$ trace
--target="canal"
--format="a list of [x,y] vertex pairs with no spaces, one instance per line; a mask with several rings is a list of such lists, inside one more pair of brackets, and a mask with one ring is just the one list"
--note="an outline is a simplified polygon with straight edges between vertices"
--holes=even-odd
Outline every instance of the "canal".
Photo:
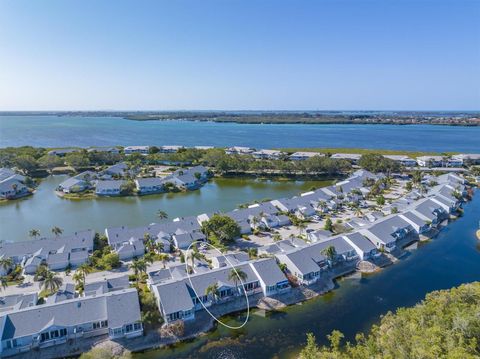
[[[210,358],[276,358],[281,359],[294,357],[305,343],[306,333],[313,332],[320,343],[325,344],[325,336],[335,329],[342,331],[348,340],[353,340],[356,333],[366,330],[384,314],[401,306],[411,306],[418,302],[430,291],[449,288],[464,283],[480,280],[480,242],[475,239],[475,234],[480,218],[480,192],[474,200],[465,205],[465,215],[452,223],[446,228],[432,241],[419,245],[418,249],[411,251],[405,259],[377,274],[351,277],[339,280],[334,291],[326,295],[265,317],[259,312],[250,316],[248,324],[240,330],[231,330],[221,327],[192,341],[179,344],[173,347],[137,354],[134,359],[189,358],[195,359]],[[234,324],[244,322],[244,313],[226,318],[227,323]]]
[[92,229],[103,232],[106,227],[123,225],[132,226],[139,226],[158,221],[156,214],[158,210],[166,211],[171,219],[180,216],[195,215],[206,212],[231,210],[244,203],[267,198],[273,199],[297,194],[308,190],[313,187],[329,186],[330,181],[298,181],[264,180],[249,178],[214,178],[198,190],[189,192],[172,193],[138,197],[118,197],[76,200],[64,199],[55,195],[54,191],[57,186],[68,177],[64,175],[46,177],[42,181],[34,195],[24,199],[0,203],[0,240],[11,241],[26,240],[30,229],[39,229],[42,235],[48,236],[52,227],[57,226],[63,229],[65,234],[84,229]]

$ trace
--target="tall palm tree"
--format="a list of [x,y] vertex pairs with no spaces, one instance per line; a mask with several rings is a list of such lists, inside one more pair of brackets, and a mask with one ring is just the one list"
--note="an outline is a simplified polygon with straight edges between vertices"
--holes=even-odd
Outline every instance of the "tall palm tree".
[[46,290],[52,293],[56,292],[62,285],[63,283],[63,279],[55,274],[55,273],[51,271],[47,271],[41,285],[42,289]]
[[211,294],[214,302],[216,301],[216,299],[219,295],[219,289],[217,284],[216,283],[209,286],[205,289],[205,295],[207,295]]
[[336,256],[336,250],[334,246],[330,245],[322,250],[321,253],[323,255],[331,262],[333,262]]
[[59,235],[63,233],[63,229],[59,228],[61,227],[54,226],[51,230],[54,235],[58,237]]
[[161,219],[167,219],[168,217],[168,213],[162,210],[158,210],[156,213],[157,217]]
[[29,232],[29,236],[35,238],[38,236],[40,236],[40,231],[37,229],[31,229]]
[[189,256],[190,261],[191,259],[191,265],[193,269],[194,265],[196,259],[198,260],[202,259],[202,255],[199,253],[197,248],[195,246],[194,249],[190,251]]
[[363,213],[360,207],[358,206],[356,206],[354,211],[354,215],[357,217],[361,217],[363,214]]
[[152,252],[154,249],[154,245],[155,245],[153,240],[150,234],[148,233],[144,233],[144,240],[145,246],[149,252]]
[[168,254],[164,253],[163,253],[159,255],[159,258],[163,265],[163,268],[166,268],[166,263],[170,260],[170,256]]
[[37,267],[34,277],[34,281],[44,280],[42,279],[45,278],[45,277],[48,271],[49,271],[47,266],[44,264],[42,264]]
[[142,259],[134,259],[130,265],[130,268],[133,269],[134,273],[136,277],[136,282],[138,287],[138,285],[140,280],[140,276],[142,273],[146,273],[147,267],[146,262]]
[[85,284],[84,282],[84,278],[83,276],[80,272],[76,271],[73,275],[72,278],[76,285],[76,289],[81,293],[83,292]]
[[229,281],[233,281],[238,292],[241,293],[240,289],[236,287],[238,287],[238,282],[242,281],[245,282],[248,277],[246,273],[240,269],[238,268],[232,268],[228,276],[228,279]]
[[7,278],[5,276],[1,276],[0,279],[0,290],[3,290],[7,288],[8,284]]
[[304,231],[307,227],[307,225],[303,222],[299,222],[297,225],[297,226],[299,229],[299,234],[302,235]]
[[163,252],[165,248],[164,247],[164,243],[160,242],[156,242],[158,243],[155,243],[155,250],[158,252]]
[[83,280],[83,285],[85,285],[86,277],[87,275],[91,273],[92,269],[88,264],[84,263],[78,267],[76,272],[77,272],[82,276]]
[[0,258],[0,268],[4,270],[6,272],[11,268],[13,267],[14,263],[13,259],[9,257],[3,257],[5,258]]

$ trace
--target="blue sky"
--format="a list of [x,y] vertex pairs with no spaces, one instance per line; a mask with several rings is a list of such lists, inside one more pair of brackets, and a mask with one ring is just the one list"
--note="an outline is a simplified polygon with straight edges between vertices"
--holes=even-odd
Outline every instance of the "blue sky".
[[414,0],[311,0],[172,0],[166,1],[120,0],[42,1],[0,0],[0,110],[159,110],[200,109],[369,110],[480,110],[480,2],[476,0]]

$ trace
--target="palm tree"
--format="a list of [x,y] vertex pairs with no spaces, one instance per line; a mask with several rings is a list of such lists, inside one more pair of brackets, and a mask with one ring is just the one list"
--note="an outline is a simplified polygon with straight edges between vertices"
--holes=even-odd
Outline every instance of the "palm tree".
[[139,259],[134,259],[130,265],[130,268],[133,269],[134,272],[136,277],[137,287],[140,279],[139,275],[146,272],[147,268],[146,262],[142,259],[138,260]]
[[1,276],[0,279],[0,290],[4,290],[6,289],[8,285],[8,281],[6,276]]
[[236,287],[238,287],[238,283],[239,281],[243,281],[244,283],[248,277],[246,273],[240,269],[238,268],[232,268],[228,276],[228,280],[231,281],[233,281],[238,292],[240,293],[240,290]]
[[354,211],[354,215],[357,217],[361,217],[363,214],[363,213],[359,206],[356,206]]
[[319,204],[318,205],[322,213],[324,213],[326,211],[327,207],[327,203],[324,201],[319,201]]
[[60,228],[56,226],[54,226],[51,230],[54,235],[58,237],[59,235],[63,233],[63,230]]
[[167,219],[168,217],[168,216],[167,212],[166,212],[162,210],[158,210],[156,213],[157,217],[159,217],[161,219]]
[[156,242],[158,243],[155,243],[155,250],[158,252],[163,252],[165,248],[164,247],[164,243],[160,242]]
[[54,293],[55,292],[62,286],[63,282],[62,278],[58,276],[53,272],[48,270],[45,275],[42,282],[42,289],[49,291],[50,293]]
[[159,259],[162,263],[163,264],[163,268],[166,268],[166,263],[170,260],[170,256],[168,254],[164,253],[160,254],[158,258],[159,258]]
[[83,280],[83,285],[85,285],[86,277],[90,272],[91,274],[92,269],[88,264],[84,263],[77,268],[76,272],[77,272],[82,276]]
[[273,240],[276,242],[281,240],[282,238],[280,234],[277,233],[273,235]]
[[195,246],[191,252],[190,250],[189,257],[190,261],[191,259],[191,264],[192,268],[194,267],[195,259],[196,259],[200,260],[202,257],[203,256],[199,253],[197,248]]
[[336,256],[336,250],[334,246],[330,245],[322,250],[321,252],[322,256],[323,254],[332,264]]
[[299,234],[302,235],[302,234],[307,227],[307,225],[303,222],[301,222],[297,224],[297,226],[299,229]]
[[145,246],[149,252],[152,252],[154,249],[154,242],[150,234],[148,233],[144,233],[144,240]]
[[47,266],[44,264],[42,264],[37,267],[34,277],[34,281],[36,281],[43,280],[45,277],[48,271],[49,271]]
[[29,232],[29,236],[35,238],[38,236],[40,236],[40,231],[37,229],[31,229]]
[[4,270],[6,273],[14,264],[14,263],[13,259],[9,257],[4,257],[6,258],[0,258],[0,268]]
[[216,301],[216,299],[219,295],[219,289],[217,284],[216,283],[209,286],[205,289],[205,295],[207,295],[211,294],[214,302]]
[[256,229],[259,222],[259,219],[255,216],[254,215],[251,219],[251,224],[253,225],[254,229]]
[[80,272],[76,271],[73,275],[72,278],[74,281],[76,285],[76,288],[80,293],[83,292],[85,283],[84,282],[84,278],[82,274]]

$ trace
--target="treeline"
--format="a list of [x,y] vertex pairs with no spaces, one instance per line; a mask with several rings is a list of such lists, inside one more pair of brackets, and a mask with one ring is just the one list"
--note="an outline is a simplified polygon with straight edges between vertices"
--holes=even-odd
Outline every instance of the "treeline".
[[239,173],[272,174],[270,173],[285,174],[313,175],[318,174],[332,175],[343,174],[351,169],[351,164],[347,161],[318,156],[302,161],[290,161],[286,155],[284,159],[274,160],[258,160],[250,155],[227,155],[223,149],[182,149],[174,153],[160,153],[156,147],[151,147],[149,155],[134,154],[127,156],[122,153],[116,154],[94,151],[90,152],[84,149],[77,152],[68,153],[64,156],[49,155],[47,148],[20,147],[0,149],[0,167],[15,167],[28,174],[40,169],[49,170],[58,167],[67,165],[79,169],[98,166],[109,165],[125,160],[135,166],[164,164],[179,165],[193,165],[200,164],[214,168],[219,174]]
[[390,312],[382,318],[380,324],[372,327],[368,335],[357,334],[355,343],[342,343],[344,336],[340,331],[333,331],[328,337],[330,345],[319,347],[316,343],[315,337],[311,334],[307,334],[307,345],[299,354],[299,359],[355,359],[388,358],[422,359],[453,358],[471,359],[480,357],[480,281],[448,290],[436,291],[427,295],[424,301],[411,308],[400,308],[394,314]]
[[[28,175],[38,170],[51,170],[56,167],[70,166],[76,169],[81,169],[109,165],[123,161],[138,167],[143,166],[163,164],[172,165],[194,165],[201,164],[213,168],[218,174],[266,174],[301,175],[315,175],[322,174],[330,176],[343,174],[351,170],[351,163],[345,160],[333,159],[327,156],[317,156],[301,161],[291,161],[287,155],[278,160],[256,159],[250,155],[227,155],[223,149],[205,149],[183,148],[173,153],[161,153],[157,147],[151,146],[149,154],[145,155],[136,153],[128,156],[122,153],[114,153],[91,151],[81,149],[77,152],[68,153],[64,156],[48,155],[48,149],[24,146],[26,147],[8,148],[0,149],[0,166],[9,168],[16,167]],[[401,171],[402,167],[399,163],[375,153],[369,153],[362,155],[359,163],[360,167],[375,173],[382,172],[388,174]]]

